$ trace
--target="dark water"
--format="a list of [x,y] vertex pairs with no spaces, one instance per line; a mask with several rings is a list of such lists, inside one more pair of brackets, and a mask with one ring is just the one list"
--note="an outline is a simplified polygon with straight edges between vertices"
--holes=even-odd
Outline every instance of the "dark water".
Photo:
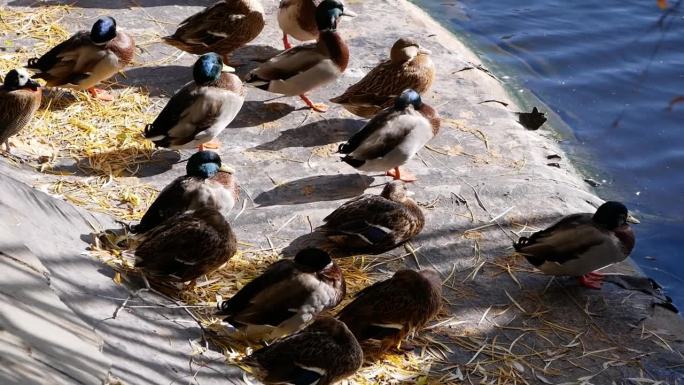
[[[508,0],[488,1],[466,0],[415,0],[417,4],[466,41],[500,77],[504,76],[517,95],[533,93],[526,103],[534,103],[535,96],[545,102],[571,130],[575,137],[565,143],[575,155],[575,163],[595,179],[604,183],[597,190],[602,198],[621,200],[641,218],[642,224],[636,226],[637,246],[632,256],[645,273],[664,285],[679,307],[684,307],[684,180],[684,102],[667,111],[670,100],[684,93],[684,4],[669,0],[670,6],[678,7],[658,24],[664,12],[657,7],[656,0]],[[577,156],[579,147],[588,156]]]

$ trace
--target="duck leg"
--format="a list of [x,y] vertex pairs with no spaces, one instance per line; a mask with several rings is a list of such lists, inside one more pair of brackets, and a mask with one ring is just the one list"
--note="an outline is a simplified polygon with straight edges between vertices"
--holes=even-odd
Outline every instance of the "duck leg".
[[198,148],[199,151],[203,151],[206,149],[219,149],[221,145],[221,144],[217,139],[213,139],[210,141],[199,145]]
[[414,182],[418,179],[417,178],[416,176],[406,171],[401,172],[399,167],[395,167],[395,168],[386,172],[386,175],[394,178],[394,180],[401,180],[405,182]]
[[591,272],[579,277],[579,282],[584,286],[593,289],[600,289],[604,280],[604,274],[596,272]]
[[92,87],[87,89],[87,90],[91,95],[94,98],[99,99],[105,101],[113,101],[114,97],[108,92],[94,87]]
[[283,41],[284,49],[287,50],[291,48],[293,48],[292,47],[288,39],[288,35],[285,33],[283,33]]
[[314,103],[305,95],[303,94],[298,96],[307,104],[307,106],[315,111],[320,112],[326,112],[328,108],[328,106],[324,104],[318,103]]

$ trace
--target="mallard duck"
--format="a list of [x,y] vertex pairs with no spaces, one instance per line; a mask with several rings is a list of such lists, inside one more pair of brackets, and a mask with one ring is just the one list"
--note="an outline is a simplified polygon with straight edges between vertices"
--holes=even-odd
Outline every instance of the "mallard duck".
[[204,207],[211,207],[222,213],[226,219],[233,207],[239,195],[239,189],[233,170],[222,163],[219,155],[212,151],[201,151],[192,155],[189,159],[186,166],[186,175],[177,178],[163,189],[148,209],[138,225],[132,227],[131,231],[135,233],[143,233],[159,225],[170,218],[189,210],[194,210]]
[[27,125],[41,104],[41,95],[40,84],[31,79],[28,73],[23,69],[14,69],[8,72],[0,89],[0,143],[4,143],[8,154],[10,150],[8,139],[19,132],[23,127]]
[[219,305],[219,314],[226,315],[225,321],[242,331],[252,341],[271,340],[298,331],[312,321],[322,310],[332,308],[341,302],[346,292],[345,281],[342,272],[327,253],[318,249],[304,249],[298,253],[293,260],[285,259],[274,263],[261,275],[249,283],[231,298]]
[[[283,42],[285,50],[292,47],[288,40],[288,35],[300,41],[304,41],[317,40],[319,33],[315,18],[316,6],[316,1],[312,0],[280,0],[278,14],[278,23],[283,33]],[[355,18],[356,14],[348,10],[343,15]]]
[[328,385],[333,384],[355,373],[361,366],[363,362],[363,352],[359,344],[345,324],[333,318],[327,317],[321,317],[302,331],[273,343],[256,351],[242,361],[256,377],[265,384]]
[[604,275],[593,271],[628,258],[635,245],[635,235],[628,222],[639,223],[630,216],[626,207],[620,202],[608,201],[600,206],[594,214],[586,213],[568,215],[547,229],[535,233],[528,237],[522,237],[514,245],[515,250],[546,275],[578,276],[580,283],[589,288],[600,289]]
[[[406,270],[397,271],[390,279],[376,283],[360,291],[354,300],[339,312],[338,319],[347,325],[359,342],[370,340],[381,341],[381,350],[386,351],[391,348],[399,349],[403,339],[409,334],[418,331],[437,315],[441,307],[442,282],[437,271],[430,269],[425,269],[420,271]],[[409,344],[404,344],[402,348],[407,351],[413,349]]]
[[300,45],[287,50],[275,56],[252,71],[248,76],[246,82],[256,87],[271,92],[291,96],[299,95],[309,108],[322,112],[328,108],[324,105],[316,105],[307,98],[305,93],[336,79],[346,70],[349,58],[349,51],[347,45],[336,30],[338,18],[346,14],[342,2],[338,0],[323,0],[316,9],[316,21],[319,32],[318,40],[314,43]]
[[228,261],[237,252],[237,241],[234,233],[222,213],[211,207],[203,207],[196,210],[191,210],[172,217],[141,235],[137,237],[138,245],[133,252],[135,259],[135,267],[140,269],[149,278],[158,281],[181,283],[194,280],[215,270]]
[[422,230],[425,222],[423,213],[414,201],[408,196],[413,194],[407,190],[405,184],[399,181],[394,181],[387,184],[380,195],[364,194],[345,203],[326,217],[322,226],[317,229],[325,235],[328,240],[342,249],[359,253],[378,254],[388,251],[406,242]]
[[205,148],[216,148],[220,145],[213,140],[229,125],[243,106],[245,92],[242,82],[236,75],[223,71],[223,61],[216,53],[209,53],[201,56],[193,66],[193,75],[194,81],[189,82],[176,92],[152,124],[146,126],[144,132],[145,137],[154,142],[157,147],[180,149],[199,147],[201,151]]
[[407,172],[400,172],[399,166],[403,165],[410,159],[430,140],[438,133],[440,126],[440,121],[436,112],[433,108],[422,102],[420,95],[416,92],[409,89],[396,98],[393,106],[382,111],[367,123],[359,132],[355,134],[345,143],[339,146],[338,152],[346,155],[341,159],[352,167],[365,171],[387,171],[387,175],[408,182],[416,181],[416,177]]
[[394,43],[390,53],[390,59],[379,64],[358,82],[350,87],[341,95],[332,99],[331,102],[340,104],[353,114],[366,118],[371,118],[385,108],[391,106],[393,100],[405,89],[412,89],[422,95],[430,89],[435,76],[435,68],[430,56],[430,51],[422,48],[414,39],[402,38]]
[[99,83],[110,78],[133,61],[135,53],[135,44],[133,38],[121,30],[117,30],[116,21],[111,17],[106,16],[98,19],[93,26],[90,32],[85,30],[79,31],[68,39],[53,48],[41,57],[29,59],[27,68],[36,71],[35,78],[44,79],[49,87],[63,87],[81,90],[86,89],[95,97],[105,100],[112,100],[111,95],[94,87]]
[[230,53],[250,42],[258,36],[265,26],[264,15],[264,10],[260,0],[224,0],[216,3],[182,21],[174,34],[163,38],[164,42],[186,52],[199,55],[214,52],[222,56],[225,63],[229,63],[228,57]]

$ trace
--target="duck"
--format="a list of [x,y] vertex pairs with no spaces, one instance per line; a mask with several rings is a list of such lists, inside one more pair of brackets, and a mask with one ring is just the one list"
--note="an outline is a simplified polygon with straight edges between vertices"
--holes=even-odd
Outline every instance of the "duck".
[[186,149],[199,147],[200,151],[206,148],[219,148],[221,144],[214,139],[232,122],[244,104],[245,92],[242,81],[234,74],[224,71],[224,63],[217,53],[210,53],[200,56],[193,66],[193,81],[186,84],[172,96],[164,108],[153,122],[144,128],[144,137],[154,142],[156,147],[175,149]]
[[347,141],[339,146],[338,153],[346,155],[340,159],[358,170],[367,171],[384,171],[395,179],[407,182],[413,182],[418,179],[411,173],[400,170],[400,166],[404,164],[409,160],[429,141],[440,131],[440,120],[436,111],[428,105],[422,102],[421,96],[414,90],[406,89],[394,101],[394,105],[382,111],[374,117],[358,132]]
[[264,9],[260,0],[224,0],[216,3],[182,21],[175,32],[171,35],[162,38],[165,43],[192,54],[200,55],[212,52],[219,54],[225,63],[229,64],[229,55],[234,51],[255,39],[261,32],[265,26]]
[[275,56],[249,73],[246,79],[246,83],[257,88],[274,93],[290,96],[299,95],[309,108],[319,112],[325,112],[328,107],[322,104],[315,104],[304,94],[336,79],[346,70],[349,60],[349,50],[347,45],[336,29],[339,17],[346,15],[343,3],[338,0],[323,0],[316,9],[316,22],[319,32],[317,42],[295,46]]
[[92,27],[91,31],[83,30],[77,32],[67,40],[57,45],[39,58],[32,58],[28,60],[27,68],[36,72],[34,77],[45,80],[48,87],[62,87],[79,90],[87,90],[93,97],[103,100],[113,100],[113,95],[95,87],[99,83],[108,79],[132,63],[135,56],[135,43],[133,37],[117,28],[116,20],[108,15],[98,18]]
[[405,89],[412,89],[422,95],[429,91],[435,77],[435,66],[430,57],[431,51],[421,47],[417,41],[409,38],[400,38],[393,45],[390,52],[390,59],[380,63],[358,82],[349,87],[342,95],[330,100],[334,103],[341,104],[346,110],[358,116],[369,119],[373,117],[383,109],[391,106],[393,100]]
[[[292,47],[288,39],[288,35],[299,41],[317,40],[319,33],[316,23],[315,15],[316,9],[316,1],[312,0],[280,0],[277,18],[280,29],[283,31],[283,45],[286,50]],[[343,15],[353,17],[358,16],[353,12],[347,9]]]
[[10,70],[6,75],[0,89],[0,143],[4,143],[6,151],[9,155],[10,151],[9,138],[17,133],[30,122],[41,103],[42,93],[40,84],[31,78],[28,72],[22,68]]
[[235,204],[239,196],[239,189],[234,169],[222,163],[220,156],[213,151],[205,150],[193,154],[188,160],[186,167],[186,174],[175,179],[162,190],[143,216],[138,225],[130,227],[131,232],[141,234],[154,228],[170,218],[187,211],[205,207],[210,207],[216,209],[228,220],[228,216]]
[[364,194],[345,203],[323,219],[324,224],[317,228],[317,232],[324,234],[327,240],[342,250],[365,254],[380,254],[403,244],[422,231],[426,220],[419,206],[409,197],[413,193],[407,190],[406,184],[400,181],[393,181],[385,185],[380,195]]
[[345,324],[331,317],[319,317],[311,325],[297,333],[279,340],[254,352],[242,361],[241,365],[254,375],[264,384],[329,385],[334,384],[356,373],[363,363],[363,350],[354,336]]
[[362,290],[356,295],[354,300],[346,306],[338,313],[337,318],[346,324],[359,342],[363,344],[368,341],[380,341],[381,352],[387,352],[391,349],[396,349],[402,351],[409,351],[413,348],[409,343],[403,342],[405,337],[420,330],[430,321],[436,317],[442,307],[442,283],[439,273],[432,269],[425,269],[418,271],[405,269],[397,271],[390,279],[378,282]]
[[332,308],[340,303],[346,294],[346,286],[342,271],[325,251],[314,248],[301,250],[293,259],[282,259],[269,266],[265,272],[247,284],[230,299],[219,304],[219,314],[226,316],[224,320],[240,330],[250,341],[269,341],[298,331],[314,320],[321,311]]
[[[217,269],[227,262],[237,252],[237,242],[236,237],[231,227],[221,212],[212,207],[203,207],[195,210],[190,210],[172,217],[146,232],[136,237],[137,246],[132,252],[135,259],[134,266],[142,272],[145,277],[157,282],[181,284],[190,281],[189,286],[193,286],[196,279]],[[126,254],[131,255],[130,249]]]
[[595,213],[579,213],[566,216],[551,226],[526,237],[521,237],[514,245],[515,251],[526,258],[528,262],[545,274],[557,276],[577,276],[581,285],[594,289],[600,289],[605,275],[594,271],[626,259],[631,253],[635,245],[635,234],[629,223],[639,223],[629,213],[628,209],[622,202],[608,201],[599,206]]

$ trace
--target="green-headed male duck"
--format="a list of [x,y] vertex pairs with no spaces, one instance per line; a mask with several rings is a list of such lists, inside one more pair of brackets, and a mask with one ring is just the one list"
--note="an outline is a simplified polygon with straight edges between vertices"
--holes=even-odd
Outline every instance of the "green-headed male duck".
[[186,52],[199,55],[214,52],[222,56],[224,63],[229,64],[229,55],[235,50],[250,42],[258,36],[265,26],[264,15],[264,10],[260,0],[223,0],[212,5],[182,21],[174,34],[163,38],[164,42]]
[[193,76],[194,80],[188,83],[175,93],[153,123],[149,124],[145,127],[144,134],[146,138],[154,142],[157,147],[177,149],[185,149],[197,147],[201,150],[205,148],[219,148],[219,143],[215,139],[232,121],[241,109],[244,101],[245,92],[242,82],[236,75],[223,71],[224,66],[221,58],[216,53],[208,53],[200,57],[193,66]]
[[322,112],[328,108],[324,105],[315,104],[304,94],[336,79],[346,70],[349,59],[349,51],[347,45],[336,30],[339,17],[345,14],[343,2],[336,0],[323,0],[316,9],[316,21],[319,32],[318,40],[314,43],[300,45],[287,50],[275,56],[252,71],[248,76],[246,82],[258,88],[274,93],[290,96],[299,95],[309,108]]
[[346,290],[345,281],[341,270],[326,252],[318,249],[304,249],[298,253],[293,260],[285,259],[272,263],[264,273],[247,284],[231,298],[219,305],[219,314],[227,316],[224,320],[240,330],[250,341],[269,341],[298,331],[314,320],[321,311],[334,307],[343,300]]
[[133,38],[121,30],[117,30],[116,22],[112,17],[104,16],[97,20],[90,31],[83,30],[78,32],[65,41],[56,46],[41,57],[29,59],[27,68],[37,72],[34,77],[44,79],[49,87],[63,87],[80,90],[88,90],[93,97],[105,100],[112,100],[112,96],[108,93],[99,89],[95,88],[97,84],[110,78],[127,66],[132,63],[135,55],[135,44]]
[[364,118],[371,118],[385,108],[390,107],[394,99],[406,89],[412,89],[423,96],[429,90],[435,77],[435,67],[430,57],[430,51],[423,48],[413,39],[401,38],[395,42],[390,53],[390,59],[379,64],[358,82],[350,87],[341,95],[330,100],[331,102],[340,104],[346,109],[354,114]]
[[13,69],[6,74],[3,84],[0,87],[0,143],[4,143],[6,150],[9,154],[10,150],[8,139],[19,132],[22,128],[28,124],[39,107],[41,103],[41,94],[40,85],[30,78],[29,74],[23,69]]
[[416,177],[405,171],[401,172],[399,168],[409,160],[430,140],[438,133],[440,126],[440,120],[436,112],[433,108],[422,102],[420,95],[413,90],[409,89],[403,92],[396,98],[393,106],[382,111],[367,123],[360,131],[355,134],[345,143],[340,145],[338,152],[346,155],[341,160],[357,169],[364,171],[387,171],[388,176],[408,182],[416,181]]
[[222,163],[219,155],[212,151],[201,151],[192,155],[189,159],[186,166],[186,175],[178,177],[163,189],[148,209],[138,225],[131,227],[133,233],[143,233],[159,225],[173,216],[183,213],[188,210],[194,210],[204,207],[214,208],[223,214],[226,220],[239,195],[239,188],[233,169]]
[[277,341],[256,351],[241,362],[264,384],[332,385],[354,374],[361,366],[363,362],[363,352],[357,340],[344,323],[329,317],[320,317],[308,327],[295,334]]
[[604,275],[594,271],[614,263],[622,261],[629,256],[635,245],[635,235],[628,222],[639,223],[630,216],[626,207],[620,202],[608,201],[600,206],[595,213],[584,213],[568,215],[547,229],[535,233],[528,237],[522,237],[514,244],[515,250],[545,274],[564,276],[578,276],[581,284],[589,288],[600,289]]
[[[288,35],[299,41],[304,41],[317,40],[319,33],[315,18],[316,10],[316,3],[320,1],[308,0],[280,0],[278,14],[278,23],[283,33],[283,42],[285,50],[292,47],[288,40]],[[344,12],[344,16],[354,17],[356,14],[348,10]]]
[[330,214],[324,220],[324,224],[316,230],[322,232],[328,240],[340,249],[356,253],[373,254],[379,254],[390,250],[408,241],[422,230],[425,222],[423,213],[416,203],[408,196],[412,194],[401,181],[392,181],[385,186],[380,195],[364,194],[345,203]]
[[[441,307],[442,283],[438,272],[430,268],[418,271],[408,270],[397,271],[390,279],[378,282],[360,291],[352,302],[342,309],[338,315],[338,319],[347,325],[359,342],[371,340],[380,341],[382,350],[400,349],[400,345],[406,336],[418,331],[437,315]],[[412,350],[411,346],[405,343],[401,349],[406,350]]]

